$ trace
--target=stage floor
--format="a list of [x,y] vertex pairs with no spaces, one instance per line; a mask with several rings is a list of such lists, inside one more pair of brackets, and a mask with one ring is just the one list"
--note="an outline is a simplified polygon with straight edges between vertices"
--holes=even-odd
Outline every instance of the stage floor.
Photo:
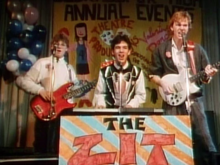
[[2,164],[9,165],[49,165],[47,164],[54,165],[58,165],[58,155],[54,154],[46,154],[34,153],[34,152],[33,148],[12,148],[8,147],[6,148],[0,148],[0,165],[4,165]]

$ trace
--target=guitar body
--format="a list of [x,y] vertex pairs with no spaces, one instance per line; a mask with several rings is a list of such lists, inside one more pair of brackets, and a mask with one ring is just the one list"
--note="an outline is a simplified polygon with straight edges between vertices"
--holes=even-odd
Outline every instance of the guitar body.
[[[168,104],[173,106],[177,106],[181,104],[185,101],[187,97],[187,93],[186,80],[184,77],[187,77],[183,74],[185,73],[183,72],[179,74],[170,74],[166,75],[161,79],[168,83],[173,87],[174,91],[174,93],[170,94],[165,94],[162,88],[160,86],[159,88],[159,92],[163,100]],[[200,89],[194,84],[196,83],[191,83],[189,80],[189,92],[191,93],[195,93]]]
[[[161,79],[163,80],[169,84],[174,88],[175,92],[171,94],[165,94],[162,88],[160,86],[159,88],[159,92],[163,100],[167,102],[168,104],[173,106],[177,106],[181,104],[186,100],[187,96],[187,90],[186,81],[185,76],[186,78],[189,74],[190,76],[189,68],[186,72],[184,71],[179,74],[170,74],[166,75]],[[189,94],[192,94],[198,92],[200,88],[197,86],[196,85],[194,82],[200,78],[201,78],[206,75],[205,71],[204,70],[199,72],[195,75],[191,76],[188,77],[189,87]],[[211,66],[218,69],[220,66],[220,62],[218,62],[214,64]],[[188,72],[187,76],[186,74]]]
[[44,100],[41,96],[35,96],[31,101],[31,108],[37,117],[45,121],[53,120],[54,119],[64,110],[69,108],[73,108],[75,107],[77,103],[75,103],[70,99],[65,99],[64,96],[68,91],[68,89],[74,84],[72,83],[68,83],[62,86],[54,92],[53,93],[54,99],[55,97],[55,102],[52,103]]

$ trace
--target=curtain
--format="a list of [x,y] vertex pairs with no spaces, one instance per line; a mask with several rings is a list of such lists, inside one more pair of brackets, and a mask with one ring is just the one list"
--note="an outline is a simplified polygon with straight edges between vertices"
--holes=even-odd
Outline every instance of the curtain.
[[[202,10],[202,18],[203,22],[202,27],[203,25],[202,32],[202,44],[206,50],[209,56],[210,60],[212,64],[217,64],[215,63],[219,62],[220,56],[219,44],[220,30],[219,32],[220,24],[219,25],[220,18],[220,14],[219,10],[220,4],[218,0],[214,0],[210,2],[206,0],[202,0],[202,5],[203,3]],[[214,111],[215,128],[209,128],[211,129],[215,129],[216,134],[217,138],[217,146],[219,149],[220,135],[220,131],[217,126],[220,124],[220,110],[219,112],[220,102],[219,100],[220,96],[220,80],[219,73],[217,73],[217,74],[213,79],[210,84],[206,85],[205,86],[205,97],[206,109]]]

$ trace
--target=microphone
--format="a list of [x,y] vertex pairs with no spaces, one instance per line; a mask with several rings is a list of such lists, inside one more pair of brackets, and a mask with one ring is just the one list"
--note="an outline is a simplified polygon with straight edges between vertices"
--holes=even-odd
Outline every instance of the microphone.
[[57,44],[54,44],[51,49],[51,53],[54,55],[58,46]]
[[123,67],[122,62],[118,61],[117,64],[118,65],[120,69],[119,69],[121,73],[123,69]]
[[182,37],[183,43],[183,48],[186,49],[187,47],[186,35],[183,31],[182,33]]
[[120,74],[118,75],[120,75],[119,80],[120,86],[119,90],[120,88],[119,95],[120,93],[119,99],[120,97],[119,108],[119,113],[121,113],[122,109],[122,83],[123,79],[122,81],[123,77],[123,67],[122,62],[118,61],[117,64],[118,64],[120,68],[119,72],[120,70]]

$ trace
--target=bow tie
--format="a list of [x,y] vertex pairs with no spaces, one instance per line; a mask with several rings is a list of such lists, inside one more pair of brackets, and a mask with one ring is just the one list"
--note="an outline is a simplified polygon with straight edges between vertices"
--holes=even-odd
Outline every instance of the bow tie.
[[[122,75],[122,79],[123,79],[128,82],[130,81],[131,75],[130,74],[132,73],[128,72]],[[113,75],[113,80],[114,82],[118,82],[120,77],[120,73],[114,72]]]

